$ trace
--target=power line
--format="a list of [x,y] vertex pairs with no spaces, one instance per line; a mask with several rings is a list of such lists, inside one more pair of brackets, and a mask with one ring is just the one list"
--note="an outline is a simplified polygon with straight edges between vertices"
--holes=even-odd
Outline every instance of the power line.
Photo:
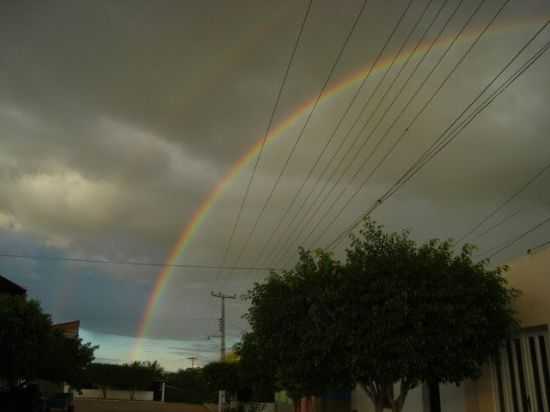
[[[368,216],[378,207],[392,196],[405,184],[413,177],[430,161],[443,150],[476,118],[501,94],[515,81],[529,69],[550,47],[550,41],[543,46],[532,56],[491,94],[486,100],[477,107],[475,111],[471,114],[444,140],[445,136],[452,127],[468,111],[472,104],[471,102],[466,108],[439,137],[401,177],[364,213],[335,238],[327,247],[331,249],[342,240],[358,226],[364,217]],[[503,72],[503,70],[487,85],[489,86],[493,84]],[[487,86],[474,100],[474,102],[478,100],[481,95],[485,93]],[[539,30],[528,43],[540,34],[541,30]],[[518,53],[511,59],[514,60],[518,57]],[[543,26],[546,27],[550,21]],[[519,53],[525,48],[522,48]]]
[[502,219],[498,221],[494,224],[486,229],[486,230],[474,237],[473,241],[474,241],[483,237],[497,228],[501,226],[505,223],[511,220],[515,217],[522,212],[523,208],[521,208],[508,215],[503,217]]
[[[412,57],[420,46],[440,15],[447,2],[444,2],[438,10],[436,14],[424,32],[414,48],[409,54],[401,69],[388,88],[371,114],[363,125],[361,129],[355,136],[354,140],[344,155],[339,161],[329,178],[318,193],[315,199],[312,201],[303,214],[304,218],[301,223],[294,227],[289,236],[290,242],[286,242],[287,246],[293,244],[297,238],[292,238],[304,224],[314,206],[319,206],[313,213],[317,214],[320,204],[324,202],[344,176],[351,165],[369,141],[365,140],[357,150],[355,150],[355,155],[352,160],[329,191],[329,194],[325,196],[323,200],[319,201],[329,184],[333,179],[340,168],[344,164],[344,160],[352,153],[355,146],[360,139],[362,133],[375,115],[386,97],[405,68],[410,62]],[[433,47],[457,12],[464,0],[461,0],[447,19],[436,36],[434,38],[422,57],[415,66],[388,107],[392,106],[397,99],[403,92],[410,81],[431,51]],[[306,206],[307,202],[315,190],[328,168],[327,166],[323,171],[318,178],[315,185],[304,200],[289,224],[290,227]],[[349,129],[344,139],[348,137],[359,121],[370,102],[370,97],[361,110],[359,115],[353,124]],[[268,261],[279,256],[284,249],[285,244],[284,239],[281,239],[274,252],[269,256]],[[339,150],[332,156],[328,164],[330,165],[338,152]],[[394,60],[399,56],[395,55]],[[377,61],[371,67],[376,65]],[[390,109],[386,108],[386,112]]]
[[[485,26],[478,34],[475,39],[439,85],[422,107],[408,124],[390,148],[361,183],[352,195],[344,204],[333,218],[329,224],[317,237],[315,242],[319,241],[325,235],[328,230],[337,220],[360,192],[368,183],[372,177],[385,162],[409,132],[410,129],[425,111],[450,79],[489,28],[495,21],[510,0],[505,0],[497,11]],[[459,34],[455,37],[438,62],[439,64],[458,39],[480,9],[483,4],[482,0],[463,26]],[[375,151],[379,148],[387,133],[380,140],[372,151],[367,161],[371,158]],[[312,230],[305,240],[307,241],[313,232]],[[327,212],[330,212],[332,206],[336,204],[334,201]],[[388,130],[388,132],[393,128],[393,124]],[[329,216],[326,212],[324,216]]]
[[[373,175],[389,156],[406,135],[408,135],[410,129],[425,111],[447,83],[488,29],[494,22],[504,8],[511,0],[505,0],[494,15],[479,33],[466,51],[427,100],[421,108],[403,130],[403,131],[386,154],[378,163],[368,176],[360,182],[359,186],[343,205],[322,232],[317,236],[316,241],[320,240],[341,215],[344,211],[367,184]],[[403,107],[397,116],[377,142],[369,155],[363,162],[351,178],[350,183],[341,189],[339,194],[335,198],[319,219],[320,222],[327,218],[333,209],[347,190],[347,186],[352,186],[355,180],[365,168],[372,157],[384,140],[390,133],[396,125],[398,121],[419,94],[421,90],[438,67],[445,58],[485,3],[486,0],[481,0],[449,44],[430,71]],[[312,225],[312,228],[302,241],[307,242],[318,228],[318,225]],[[369,136],[373,134],[377,130],[375,128]]]
[[548,246],[550,246],[550,241],[546,241],[544,242],[539,244],[527,250],[527,253],[530,254],[536,253],[539,250],[544,248]]
[[486,259],[491,259],[505,250],[509,248],[519,241],[546,224],[550,223],[550,217],[546,217],[546,218],[536,224],[523,233],[502,245],[495,248],[491,249],[484,254],[490,253]]
[[281,180],[284,175],[289,164],[295,152],[298,145],[301,140],[308,125],[335,71],[351,38],[366,7],[368,0],[363,0],[362,5],[351,26],[337,55],[335,60],[330,69],[326,79],[317,97],[314,102],[313,106],[307,117],[305,122],[300,131],[287,157],[279,174],[275,180],[269,193],[247,236],[239,253],[236,261],[239,262],[257,228],[259,223],[263,216]]
[[[523,193],[536,181],[545,173],[550,169],[550,161],[542,168],[536,173],[532,176],[517,190],[511,194],[511,195],[498,205],[488,214],[483,218],[462,236],[456,242],[459,243],[474,233],[482,226],[493,217],[509,204]],[[547,22],[544,27],[545,27],[550,23]]]
[[[410,8],[413,0],[411,0],[404,9],[393,29],[377,56],[359,85],[329,137],[303,181],[291,200],[286,207],[274,229],[270,231],[270,235],[264,245],[259,254],[259,261],[262,261],[263,256],[268,246],[281,228],[284,221],[290,213],[299,196],[312,177],[314,171],[325,154],[327,150],[362,91],[373,70],[382,56],[386,48],[396,33],[399,26]],[[338,148],[333,154],[327,165],[319,175],[311,190],[299,208],[309,199],[334,158],[343,147],[345,142],[350,135],[355,126],[362,116],[372,97],[376,95],[378,89],[384,81],[387,75],[391,70],[395,62],[428,10],[434,0],[429,0],[423,10],[419,17],[401,45],[400,49],[395,55],[393,60],[374,90],[366,101],[349,130],[343,138]],[[287,226],[293,225],[291,221]],[[393,80],[395,81],[399,75]]]
[[247,184],[240,206],[230,234],[230,236],[225,248],[222,263],[222,267],[226,264],[229,253],[238,227],[240,222],[245,205],[249,195],[254,178],[256,174],[259,163],[265,147],[266,142],[269,136],[273,123],[282,95],[285,86],[299,45],[312,7],[313,0],[309,0],[305,13],[303,18],[291,53],[277,94],[273,108],[270,115],[266,130],[264,139],[262,141],[259,152],[254,164],[253,169]]
[[[444,134],[425,152],[417,162],[421,162],[417,165],[414,165],[395,183],[391,193],[387,193],[385,200],[393,195],[399,188],[405,184],[421,170],[424,166],[427,163],[441,151],[447,147],[460,133],[468,125],[497,97],[512,83],[518,78],[548,50],[550,42],[538,50],[518,71],[505,82],[471,114],[467,120],[466,120],[454,130],[452,135],[443,140]],[[455,121],[459,120],[458,117]]]
[[159,262],[147,262],[125,261],[119,261],[107,259],[79,258],[73,257],[35,255],[26,254],[4,253],[0,253],[0,258],[6,258],[25,259],[41,261],[63,261],[79,263],[98,264],[121,265],[135,266],[152,267],[164,267],[189,269],[212,270],[250,271],[261,271],[284,270],[283,268],[253,267],[255,266],[229,266],[213,265],[191,264],[167,264]]
[[[509,86],[536,62],[550,47],[550,42],[548,42],[533,56],[512,76],[505,82],[483,103],[456,129],[453,132],[437,149],[433,150],[439,139],[421,156],[419,160],[423,158],[427,152],[431,152],[423,163],[419,165],[415,168],[415,165],[411,166],[372,206],[349,226],[327,246],[330,249],[343,240],[344,237],[358,226],[364,217],[368,216],[378,207],[392,196],[424,167],[431,160],[444,149],[481,113],[491,104],[493,100],[506,90]],[[448,132],[449,128],[442,133],[441,138]],[[463,112],[453,123],[454,123],[465,113]]]

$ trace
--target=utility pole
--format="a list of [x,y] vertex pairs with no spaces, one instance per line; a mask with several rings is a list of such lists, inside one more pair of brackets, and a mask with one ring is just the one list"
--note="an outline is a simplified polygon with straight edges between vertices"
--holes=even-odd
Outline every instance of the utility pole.
[[226,295],[220,292],[221,293],[210,292],[213,297],[221,299],[221,316],[219,320],[220,344],[220,359],[222,362],[225,360],[226,352],[226,341],[225,343],[226,338],[225,317],[225,299],[236,299],[236,295]]
[[[236,295],[226,295],[220,292],[218,293],[211,291],[212,296],[221,300],[221,316],[219,320],[220,344],[220,360],[222,363],[225,359],[226,353],[226,345],[225,341],[226,337],[225,318],[225,299],[236,299]],[[218,412],[222,412],[226,401],[225,396],[225,391],[220,389],[218,399]]]
[[197,357],[193,356],[186,358],[191,361],[191,367],[192,369],[195,368],[195,362],[197,359]]

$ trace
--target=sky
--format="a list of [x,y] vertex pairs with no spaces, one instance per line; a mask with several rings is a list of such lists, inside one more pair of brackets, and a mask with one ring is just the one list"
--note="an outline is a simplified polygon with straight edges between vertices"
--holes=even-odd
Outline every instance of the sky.
[[[0,254],[156,263],[166,262],[183,231],[196,221],[192,234],[172,261],[178,264],[251,266],[289,268],[296,259],[296,246],[325,247],[391,186],[550,17],[550,5],[543,0],[510,0],[487,32],[474,44],[475,38],[504,2],[500,0],[410,0],[380,0],[369,0],[328,82],[325,95],[306,120],[364,1],[314,0],[275,112],[271,137],[263,150],[233,238],[229,241],[256,159],[252,151],[264,137],[286,67],[307,6],[307,1],[133,1],[10,1],[3,4],[0,19]],[[173,268],[151,312],[149,325],[135,350],[141,322],[162,267],[0,257],[0,273],[27,288],[30,297],[38,299],[56,323],[80,318],[82,338],[99,345],[97,361],[159,360],[168,371],[188,367],[193,355],[203,364],[219,357],[217,333],[220,302],[209,295],[212,290],[242,296],[266,271]],[[507,89],[420,172],[372,214],[390,230],[410,229],[414,240],[459,238],[550,162],[548,106],[550,102],[550,56],[546,53]],[[550,215],[549,170],[466,240],[479,244],[479,256],[510,241]],[[550,224],[537,229],[492,258],[491,264],[505,263],[534,246],[550,240]],[[235,343],[247,326],[243,317],[247,302],[239,299],[227,301],[228,347]],[[550,39],[548,27],[535,39],[491,91]],[[350,102],[378,54],[384,63],[372,71],[352,106]],[[479,10],[447,53],[447,46],[479,4]],[[423,59],[423,53],[442,28],[442,39]],[[278,230],[274,231],[297,192],[299,197]],[[425,32],[425,39],[407,64],[407,57]],[[306,209],[289,223],[303,199]],[[391,62],[401,48],[401,55],[389,71]],[[341,258],[345,242],[334,250]],[[365,187],[360,183],[374,170]],[[390,153],[402,131],[405,135]],[[447,82],[443,80],[460,63]],[[320,210],[308,218],[307,211]]]

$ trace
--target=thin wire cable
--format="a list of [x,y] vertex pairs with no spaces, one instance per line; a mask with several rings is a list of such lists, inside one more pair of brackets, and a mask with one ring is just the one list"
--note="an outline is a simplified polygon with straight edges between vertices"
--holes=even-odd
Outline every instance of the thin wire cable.
[[[327,198],[347,172],[350,166],[368,143],[368,138],[363,142],[357,150],[353,151],[354,147],[360,139],[362,132],[370,122],[379,109],[398,78],[408,64],[418,48],[441,13],[447,2],[445,1],[441,6],[436,15],[430,24],[426,29],[414,48],[408,56],[394,80],[366,121],[360,131],[356,134],[353,142],[335,167],[331,175],[324,184],[314,200],[306,207],[306,203],[316,189],[324,174],[320,175],[314,187],[310,192],[307,198],[303,201],[294,217],[289,225],[290,228],[304,209],[303,218],[301,223],[293,227],[287,239],[291,239],[299,230],[315,206],[320,204],[320,198],[324,194],[326,189],[335,176],[347,157],[352,153],[355,155],[350,163],[348,161],[348,166],[340,175],[337,181],[335,182],[323,201]],[[437,41],[464,1],[461,0],[458,4],[445,23],[438,34],[433,40],[431,44],[408,77],[405,81],[397,94],[386,110],[386,113],[401,95],[410,81],[424,61]],[[282,238],[267,261],[269,261],[279,257],[285,245],[284,238]],[[349,135],[359,121],[370,102],[370,97],[356,120],[348,132],[345,138]],[[329,161],[330,165],[336,154],[336,152]],[[328,171],[327,167],[323,172]]]
[[[443,150],[476,118],[500,95],[514,82],[530,68],[537,61],[541,58],[544,53],[550,49],[550,41],[543,46],[530,58],[512,75],[490,96],[460,125],[453,131],[453,134],[448,137],[447,140],[434,150],[431,146],[420,158],[425,158],[424,162],[415,168],[411,167],[364,213],[360,216],[342,232],[330,243],[326,247],[331,249],[343,240],[346,235],[350,233],[359,225],[363,218],[369,216],[377,208],[391,197],[405,184],[413,177],[430,161]],[[442,137],[449,129],[448,127],[442,134]],[[425,157],[426,152],[431,152],[430,155]],[[464,115],[463,111],[459,117]]]
[[364,0],[360,9],[355,18],[349,31],[348,32],[324,83],[314,103],[312,108],[307,117],[283,165],[283,166],[262,206],[261,210],[253,224],[237,257],[237,262],[239,262],[257,228],[259,223],[263,216],[281,180],[285,173],[287,168],[306,129],[331,79],[355,31],[359,21],[362,16],[368,2],[368,0]]
[[462,236],[457,240],[457,243],[461,243],[465,239],[472,235],[474,233],[488,221],[503,209],[514,200],[522,194],[536,181],[550,169],[550,161],[542,168],[525,182],[519,189],[514,192],[502,202],[498,205],[488,214],[477,223],[469,230]]
[[545,241],[545,242],[538,244],[537,245],[533,247],[528,249],[527,252],[528,254],[532,254],[537,252],[539,250],[547,247],[550,246],[550,241]]
[[505,223],[511,220],[522,212],[523,208],[520,208],[510,214],[505,216],[501,219],[491,226],[490,226],[484,231],[476,236],[472,239],[472,242],[477,240],[480,239],[496,229],[501,226]]
[[[305,13],[303,18],[287,64],[285,70],[276,98],[273,108],[271,112],[264,137],[261,144],[259,152],[254,164],[252,172],[249,179],[235,220],[231,231],[230,236],[225,248],[221,267],[225,266],[234,238],[242,216],[243,211],[251,189],[253,181],[257,171],[265,146],[267,140],[272,127],[276,112],[277,112],[286,83],[295,57],[313,4],[313,0],[309,0]],[[217,278],[222,274],[220,273]]]
[[[353,143],[349,146],[347,151],[344,156],[340,159],[332,174],[327,180],[316,197],[305,210],[301,223],[294,227],[287,239],[293,239],[290,243],[290,246],[296,239],[295,235],[305,225],[306,219],[311,218],[311,211],[317,204],[318,208],[312,213],[317,214],[320,203],[324,202],[348,171],[351,164],[356,160],[358,155],[366,146],[368,139],[363,142],[357,150],[353,151],[356,144],[360,139],[362,133],[380,108],[384,100],[400,75],[424,40],[433,25],[439,16],[447,2],[444,2],[429,25],[426,29],[413,50],[409,54],[398,75],[394,80],[367,120],[363,125],[361,129],[356,135]],[[436,36],[434,38],[422,57],[418,60],[416,65],[407,78],[389,106],[386,109],[386,114],[401,95],[412,78],[416,73],[427,57],[457,12],[464,0],[461,0],[447,19]],[[344,161],[352,152],[354,155],[348,166],[341,174],[322,201],[320,199],[342,165],[344,165]],[[268,261],[279,258],[285,246],[289,244],[282,239],[277,247],[270,257]],[[291,225],[305,208],[305,200],[292,220]],[[348,131],[349,134],[355,127],[356,123],[355,124]],[[366,104],[362,110],[366,110]]]
[[428,100],[422,108],[407,126],[402,133],[365,179],[361,183],[358,188],[354,193],[344,204],[339,211],[331,221],[331,222],[316,239],[315,241],[319,241],[325,234],[328,230],[337,220],[354,199],[368,183],[372,177],[376,172],[385,162],[394,151],[408,133],[411,127],[429,105],[445,84],[451,77],[485,33],[495,21],[510,0],[505,0],[497,12],[472,43],[467,51],[457,63],[451,72],[449,73],[433,95]]
[[401,177],[399,182],[396,182],[393,192],[388,194],[388,197],[392,196],[401,186],[405,184],[435,156],[452,142],[463,129],[474,119],[499,95],[512,83],[518,78],[547,51],[550,46],[550,42],[539,49],[535,55],[534,55],[510,78],[503,84],[481,105],[471,114],[469,116],[469,120],[465,121],[454,130],[452,135],[450,135],[445,141],[434,143],[434,147],[429,149],[430,153],[427,155],[426,160],[408,174]]
[[416,169],[406,171],[385,193],[385,194],[376,201],[372,206],[344,231],[331,242],[326,248],[331,249],[336,245],[341,242],[347,234],[354,230],[361,222],[363,218],[370,215],[373,211],[390,198],[405,184],[413,177],[431,160],[444,149],[480,114],[501,94],[516,80],[536,62],[550,47],[550,41],[533,56],[512,76],[502,85],[500,90],[498,90],[476,109],[476,111],[456,129],[450,137],[434,151],[430,155],[423,164],[419,165]]
[[536,224],[523,233],[502,245],[493,248],[483,254],[488,255],[485,259],[489,260],[500,253],[509,248],[530,234],[546,224],[550,223],[550,217],[546,217],[546,218]]
[[135,266],[152,267],[165,267],[191,269],[212,270],[250,271],[262,271],[283,270],[283,268],[277,268],[250,266],[226,266],[214,265],[192,264],[168,264],[161,262],[147,262],[125,261],[119,261],[107,259],[80,258],[70,257],[22,254],[8,253],[0,253],[0,258],[6,258],[25,259],[41,261],[63,261],[79,263],[98,264],[121,265]]
[[[422,89],[437,69],[485,3],[487,0],[481,0],[449,44],[430,71],[408,100],[394,120],[389,126],[377,142],[367,158],[363,162],[351,178],[349,183],[341,189],[332,202],[318,220],[322,222],[329,216],[333,209],[342,198],[348,188],[353,186],[354,182],[365,169],[371,159],[386,138],[397,124],[401,117],[406,111],[419,94]],[[465,60],[468,55],[495,20],[503,9],[511,0],[505,0],[502,5],[484,28],[480,31],[475,39],[470,46],[435,90],[421,108],[407,125],[390,150],[381,160],[367,177],[360,184],[353,194],[348,199],[329,223],[316,239],[316,241],[320,240],[366,185],[374,173],[387,158],[399,143],[408,133],[411,128],[430,105],[447,83],[451,77]],[[303,243],[307,242],[319,227],[318,225],[312,225],[311,231],[300,241]],[[370,134],[371,136],[377,129],[373,129]]]
[[[288,216],[291,210],[305,187],[312,177],[314,171],[325,154],[327,150],[362,91],[373,69],[392,39],[414,0],[410,0],[399,18],[390,35],[373,63],[359,85],[329,137],[309,171],[291,200],[287,205],[274,229],[270,231],[270,235],[259,253],[259,261],[261,261],[268,246],[281,228],[284,221]],[[400,55],[403,49],[425,15],[429,7],[435,0],[429,0],[413,27],[403,42],[396,56]],[[377,92],[378,88],[383,82],[395,61],[394,59],[382,78],[367,100],[366,106],[370,100]],[[347,133],[340,144],[338,149],[335,154],[342,148],[350,133]],[[356,122],[360,119],[364,108],[357,117]],[[320,180],[322,172],[316,181],[315,186]],[[313,190],[309,192],[309,198]],[[331,163],[332,158],[327,164]]]

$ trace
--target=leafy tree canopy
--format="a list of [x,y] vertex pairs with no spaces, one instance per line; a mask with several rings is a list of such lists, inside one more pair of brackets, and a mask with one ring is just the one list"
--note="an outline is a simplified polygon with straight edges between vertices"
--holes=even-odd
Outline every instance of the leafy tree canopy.
[[93,355],[96,348],[88,343],[84,344],[81,339],[74,339],[65,337],[58,331],[53,329],[50,317],[43,313],[38,302],[19,296],[7,296],[0,296],[0,375],[12,388],[21,383],[25,383],[35,379],[41,379],[67,383],[76,388],[81,388],[87,368],[94,359]]
[[[517,325],[512,307],[517,292],[508,287],[503,275],[506,268],[489,269],[486,261],[474,262],[472,258],[473,247],[467,244],[456,255],[451,242],[434,240],[421,244],[414,243],[408,232],[388,233],[370,220],[366,220],[358,236],[352,236],[344,264],[338,263],[329,252],[300,250],[298,263],[293,270],[273,274],[265,281],[255,284],[248,296],[251,304],[247,317],[252,328],[250,338],[261,352],[257,357],[270,360],[279,384],[296,396],[322,393],[327,390],[360,384],[372,399],[377,410],[389,405],[395,411],[401,411],[409,390],[424,381],[459,383],[465,379],[479,376],[481,366],[498,350],[499,346]],[[396,384],[401,388],[394,396]]]

